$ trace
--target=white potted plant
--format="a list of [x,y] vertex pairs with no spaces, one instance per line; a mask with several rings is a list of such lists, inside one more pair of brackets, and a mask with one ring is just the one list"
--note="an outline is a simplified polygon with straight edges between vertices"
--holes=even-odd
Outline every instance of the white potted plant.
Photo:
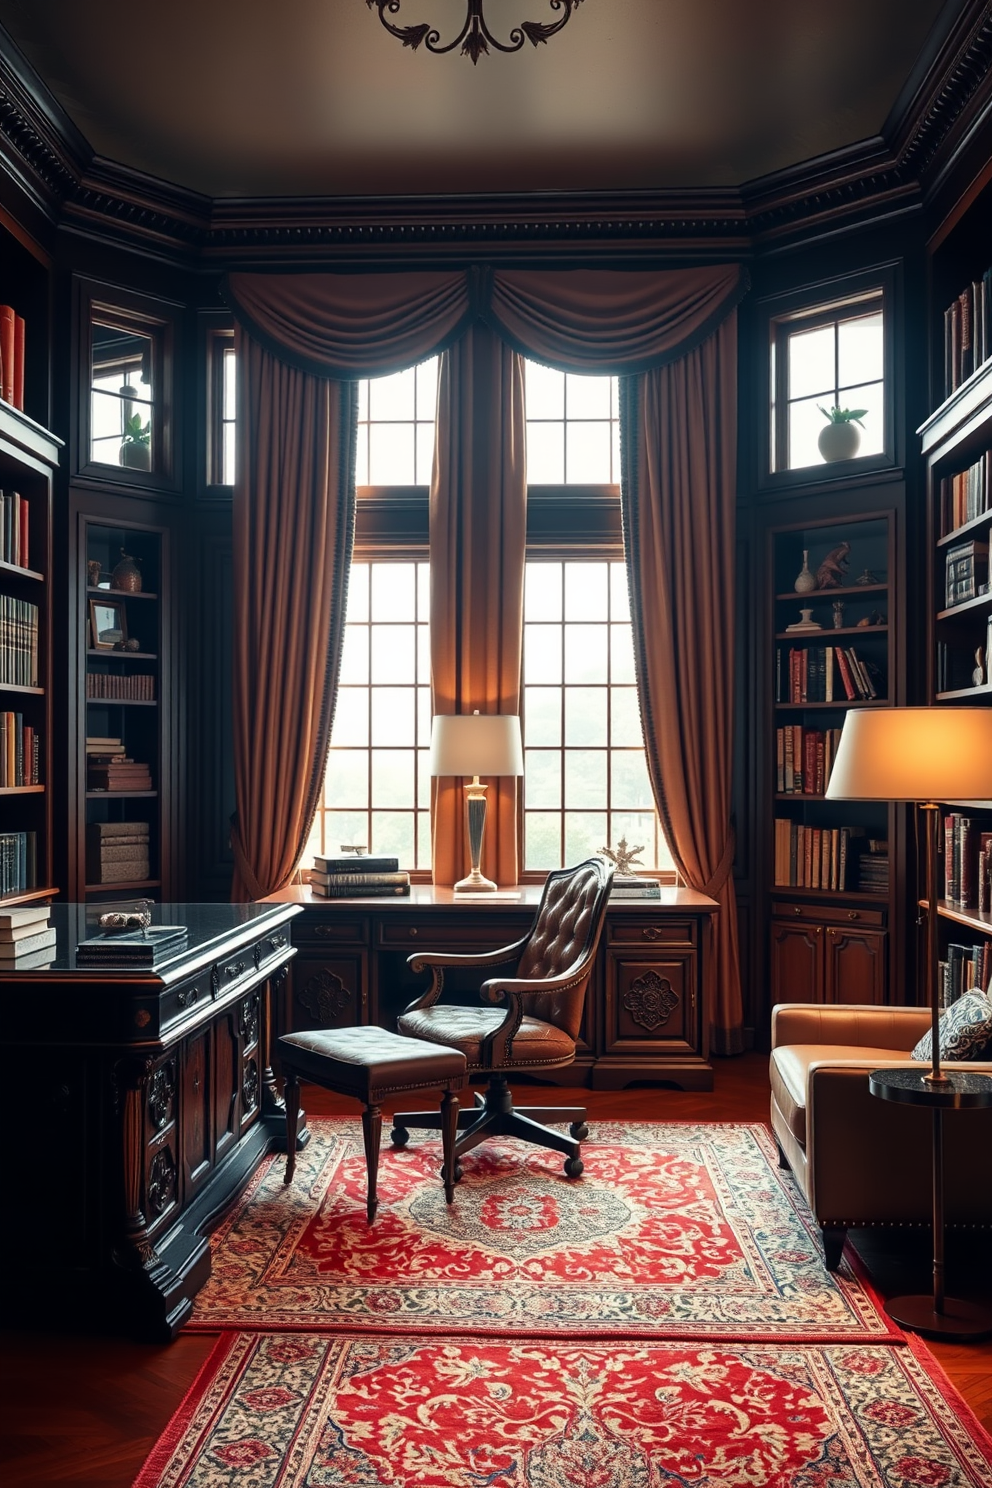
[[829,410],[818,404],[818,408],[827,421],[818,438],[818,448],[825,461],[831,462],[853,458],[857,454],[860,443],[860,430],[864,427],[861,421],[868,409],[845,409],[834,405]]
[[150,470],[150,454],[151,428],[150,421],[143,424],[140,411],[125,416],[120,452],[120,462],[122,466],[145,470]]

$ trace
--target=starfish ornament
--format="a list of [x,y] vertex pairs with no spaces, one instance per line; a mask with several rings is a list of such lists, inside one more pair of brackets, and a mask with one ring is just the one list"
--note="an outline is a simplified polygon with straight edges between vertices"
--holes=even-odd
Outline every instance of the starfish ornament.
[[622,876],[629,876],[634,863],[641,864],[638,855],[643,851],[643,845],[628,847],[626,838],[622,836],[615,850],[605,846],[601,850],[602,854],[615,864],[618,873]]

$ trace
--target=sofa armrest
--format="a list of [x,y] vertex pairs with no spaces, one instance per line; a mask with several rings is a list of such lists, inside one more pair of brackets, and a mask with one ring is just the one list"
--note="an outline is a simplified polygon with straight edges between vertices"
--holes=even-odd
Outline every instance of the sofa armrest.
[[818,1044],[860,1046],[912,1050],[918,1040],[930,1027],[931,1016],[929,1008],[862,1005],[791,1003],[775,1005],[772,1012],[772,1048],[790,1044],[813,1045]]

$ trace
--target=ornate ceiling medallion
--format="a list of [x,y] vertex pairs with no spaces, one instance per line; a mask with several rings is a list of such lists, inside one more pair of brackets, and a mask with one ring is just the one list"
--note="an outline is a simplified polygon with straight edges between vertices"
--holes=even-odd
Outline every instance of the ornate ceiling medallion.
[[440,55],[451,51],[461,44],[461,54],[470,56],[475,65],[482,54],[488,54],[490,46],[504,53],[518,52],[527,39],[536,47],[563,29],[582,0],[549,0],[552,11],[564,11],[558,20],[547,23],[524,21],[511,29],[508,43],[500,42],[489,29],[483,11],[485,0],[467,0],[467,13],[462,29],[452,41],[442,45],[439,31],[426,23],[405,26],[395,24],[386,17],[399,13],[401,0],[366,0],[368,7],[377,9],[382,26],[414,51],[423,43],[428,51]]

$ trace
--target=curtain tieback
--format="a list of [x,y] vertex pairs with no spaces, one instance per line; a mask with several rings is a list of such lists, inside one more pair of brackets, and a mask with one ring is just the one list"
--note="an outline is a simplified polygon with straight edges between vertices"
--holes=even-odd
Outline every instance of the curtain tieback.
[[720,862],[717,868],[706,882],[701,886],[698,891],[712,898],[717,898],[728,878],[732,869],[735,854],[736,840],[734,831],[730,829],[726,845]]

